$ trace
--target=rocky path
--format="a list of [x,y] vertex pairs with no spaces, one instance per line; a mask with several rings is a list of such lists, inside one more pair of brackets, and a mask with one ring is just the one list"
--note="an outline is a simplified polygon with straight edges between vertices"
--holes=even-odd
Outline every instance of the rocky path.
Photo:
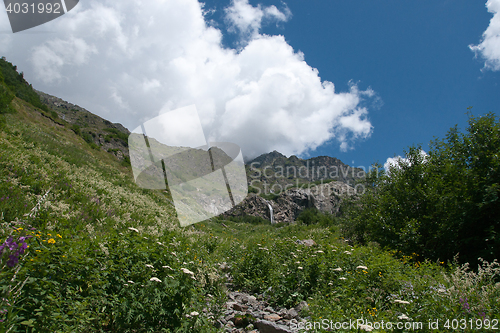
[[305,301],[302,302],[294,308],[289,309],[283,308],[272,308],[261,294],[253,295],[241,292],[230,291],[228,294],[228,299],[225,310],[222,317],[217,320],[217,323],[220,328],[224,328],[226,332],[239,333],[247,332],[256,333],[287,333],[298,332],[292,328],[297,327],[297,323],[306,320],[299,317],[300,311],[308,305]]

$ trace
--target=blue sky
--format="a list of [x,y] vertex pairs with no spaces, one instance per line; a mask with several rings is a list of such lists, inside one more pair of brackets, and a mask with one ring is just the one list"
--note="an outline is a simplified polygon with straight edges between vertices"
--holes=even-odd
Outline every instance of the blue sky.
[[[435,137],[444,138],[448,129],[456,124],[463,130],[467,125],[467,107],[473,106],[472,112],[477,116],[491,111],[498,114],[500,105],[500,71],[483,70],[484,62],[469,49],[469,44],[478,44],[492,17],[487,11],[483,1],[441,1],[431,0],[417,1],[383,0],[334,1],[318,0],[310,1],[290,0],[285,2],[292,13],[292,18],[285,23],[264,25],[263,32],[270,34],[282,34],[294,49],[302,51],[308,64],[318,69],[322,79],[332,81],[338,90],[348,90],[349,80],[357,82],[361,89],[372,88],[380,99],[368,105],[373,131],[370,137],[355,144],[352,151],[340,152],[336,143],[325,144],[310,152],[310,156],[326,155],[335,156],[347,163],[366,166],[377,161],[383,164],[389,156],[403,155],[403,149],[414,144],[422,144],[423,149],[427,151],[429,142]],[[226,7],[230,1],[207,1],[207,7]],[[280,1],[250,1],[255,5],[259,3],[284,8]],[[235,47],[232,36],[228,34],[224,40],[227,45]],[[214,14],[214,19],[223,24],[223,19]]]
[[[290,0],[285,2],[272,0],[207,0],[203,7],[197,0],[150,0],[146,6],[135,0],[89,0],[80,2],[71,12],[44,25],[12,35],[5,12],[0,12],[0,54],[18,66],[35,88],[77,104],[102,117],[132,129],[162,113],[192,104],[196,105],[207,140],[236,142],[248,158],[277,149],[287,155],[295,154],[305,158],[320,155],[334,156],[349,164],[367,167],[376,161],[383,163],[412,144],[421,144],[425,151],[433,137],[443,138],[450,127],[456,124],[463,130],[467,124],[467,107],[472,106],[475,115],[499,111],[500,97],[500,14],[492,15],[500,10],[500,0],[479,1],[327,0]],[[470,45],[480,45],[477,54],[471,50]]]

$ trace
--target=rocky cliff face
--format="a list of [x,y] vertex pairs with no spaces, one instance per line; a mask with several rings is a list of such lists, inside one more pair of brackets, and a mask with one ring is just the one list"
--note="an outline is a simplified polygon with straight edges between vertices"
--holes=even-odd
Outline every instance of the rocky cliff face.
[[246,164],[248,183],[250,191],[267,194],[279,194],[293,186],[297,187],[314,182],[320,184],[327,180],[342,182],[354,186],[357,180],[365,177],[365,171],[359,168],[355,168],[345,164],[337,158],[326,156],[320,156],[305,160],[294,156],[287,157],[276,151],[259,156]]
[[333,182],[326,184],[306,186],[300,188],[293,188],[281,193],[275,200],[267,200],[253,193],[252,193],[241,203],[223,215],[226,217],[239,217],[249,215],[271,220],[269,204],[272,208],[275,222],[289,223],[294,222],[297,217],[304,209],[313,207],[321,211],[336,215],[340,214],[340,207],[343,200],[347,197],[355,194],[354,188],[342,182]]

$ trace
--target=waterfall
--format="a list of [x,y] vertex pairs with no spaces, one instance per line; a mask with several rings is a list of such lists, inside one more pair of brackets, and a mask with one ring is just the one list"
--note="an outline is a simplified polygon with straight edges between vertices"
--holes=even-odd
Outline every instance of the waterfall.
[[275,224],[274,223],[273,208],[272,207],[268,201],[264,199],[263,199],[268,206],[269,207],[270,217],[271,224]]

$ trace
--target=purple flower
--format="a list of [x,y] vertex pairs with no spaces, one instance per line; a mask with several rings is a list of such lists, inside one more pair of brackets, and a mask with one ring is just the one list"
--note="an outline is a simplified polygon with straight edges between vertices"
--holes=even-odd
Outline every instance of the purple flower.
[[15,266],[18,262],[19,260],[18,256],[17,256],[14,254],[9,256],[9,260],[7,262],[7,266],[11,267],[11,268]]
[[464,298],[466,299],[460,298],[459,299],[459,300],[465,311],[470,312],[470,308],[467,297]]

